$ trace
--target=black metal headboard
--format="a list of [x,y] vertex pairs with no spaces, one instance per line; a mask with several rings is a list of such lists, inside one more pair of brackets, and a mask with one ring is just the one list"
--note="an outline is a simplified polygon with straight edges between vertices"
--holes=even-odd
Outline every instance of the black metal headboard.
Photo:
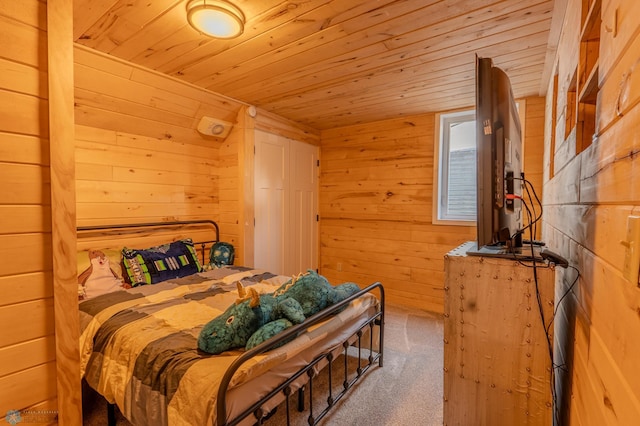
[[215,238],[204,241],[194,241],[194,245],[200,245],[203,263],[206,263],[205,252],[205,248],[207,244],[214,243],[220,241],[219,230],[217,223],[211,220],[189,220],[185,221],[175,221],[153,222],[142,223],[120,224],[85,226],[80,226],[76,228],[78,233],[94,231],[113,231],[133,229],[165,228],[175,226],[183,226],[187,227],[191,225],[212,225],[215,231]]

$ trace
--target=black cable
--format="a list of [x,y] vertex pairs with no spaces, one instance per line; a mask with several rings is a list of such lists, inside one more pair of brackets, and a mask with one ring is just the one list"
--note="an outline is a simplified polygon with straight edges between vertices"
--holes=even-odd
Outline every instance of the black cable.
[[[536,217],[535,212],[535,207],[533,202],[533,198],[530,196],[532,191],[534,195],[537,203],[540,208],[540,215],[538,215],[536,219],[533,223],[534,226],[533,235],[537,237],[537,223],[542,217],[543,207],[531,182],[523,178],[524,183],[525,183],[524,187],[526,191],[530,201],[533,212],[534,217]],[[531,193],[529,190],[529,185],[531,188]]]
[[[530,209],[526,201],[521,197],[522,204],[527,214],[529,224],[514,234],[513,239],[519,233],[524,233],[527,228],[529,231],[529,244],[531,252],[531,258],[535,288],[536,298],[543,332],[544,332],[551,367],[550,372],[550,389],[553,406],[557,408],[557,398],[555,390],[555,371],[556,367],[553,356],[553,343],[550,338],[549,333],[550,327],[556,312],[555,310],[549,325],[547,324],[544,313],[544,308],[541,293],[539,287],[539,283],[537,271],[538,267],[536,259],[533,241],[534,241],[534,226],[541,218],[543,209],[535,190],[529,181],[522,179],[525,183],[525,189],[533,207]],[[533,205],[533,199],[527,185],[530,185],[532,190],[535,195],[536,199],[540,205],[540,214],[536,217],[532,215],[532,209],[535,213],[535,208]],[[529,266],[523,263],[519,261],[522,265]]]
[[[531,259],[527,259],[519,258],[515,252],[513,252],[513,259],[521,265],[530,268],[534,266],[523,262],[524,259],[530,261],[535,258],[535,251],[534,249],[535,245],[532,238],[530,232],[530,237],[529,244],[531,248]],[[529,222],[532,223],[532,212],[529,208],[525,200],[521,199],[523,205],[527,213]],[[523,233],[528,228],[531,232],[531,228],[527,226],[527,227],[523,228],[511,236],[511,243],[513,246],[514,240],[519,233]],[[549,268],[551,266],[545,266],[545,268]]]
[[[512,238],[516,236],[525,232],[528,228],[536,226],[537,222],[541,220],[543,213],[543,208],[535,189],[532,184],[527,179],[521,178],[512,177],[508,179],[510,179],[523,181],[525,183],[524,187],[530,200],[532,201],[532,209],[533,207],[533,200],[529,191],[529,185],[531,189],[540,208],[540,213],[536,216],[534,220],[529,220],[529,224],[516,232]],[[524,198],[520,197],[519,198],[524,206],[528,209],[525,202]]]
[[[525,185],[524,187],[531,202],[535,213],[535,209],[533,205],[533,198],[531,197],[531,193],[532,191],[537,203],[541,210],[540,214],[536,220],[536,221],[540,219],[542,217],[542,213],[543,207],[541,202],[538,196],[532,183],[526,179],[522,179]],[[537,234],[537,229],[534,230],[534,235]],[[530,193],[529,191],[529,187],[531,187],[531,191]]]
[[550,330],[551,326],[553,323],[555,319],[556,315],[561,303],[566,296],[572,291],[580,276],[581,275],[579,270],[575,267],[571,265],[567,266],[576,271],[577,274],[575,278],[571,284],[565,291],[558,301],[554,310],[554,312],[551,320],[548,326],[547,331]]
[[[536,218],[536,212],[532,197],[528,187],[526,183],[531,183],[523,178],[524,184],[524,188],[527,194],[528,198],[531,203],[532,216]],[[533,235],[536,236],[537,234],[537,224],[534,224]],[[535,192],[532,185],[532,190]]]
[[[568,265],[568,267],[576,271],[577,274],[573,281],[565,291],[556,304],[553,315],[550,322],[547,327],[545,332],[548,335],[550,329],[555,320],[558,311],[565,297],[570,293],[571,293],[575,285],[578,281],[581,274],[579,270],[575,266]],[[556,370],[561,370],[565,373],[569,371],[566,368],[566,364],[563,359],[560,364],[554,363],[552,359],[552,373],[553,385],[555,381]],[[555,409],[554,408],[554,413],[556,420],[556,424],[561,425],[561,419],[559,418],[559,414],[555,392],[552,396]],[[558,353],[558,358],[562,355]]]
[[[538,279],[536,257],[535,257],[533,240],[533,228],[529,226],[531,255],[532,259],[534,281],[535,285],[536,299],[538,306],[542,326],[547,344],[548,353],[551,367],[550,376],[550,387],[552,400],[555,407],[557,403],[555,391],[555,379],[554,368],[553,347],[553,343],[550,338],[548,330],[549,330],[545,319],[544,310]],[[522,202],[525,206],[526,203]],[[527,211],[529,212],[528,206]]]
[[[567,266],[576,271],[577,275],[573,281],[558,300],[556,304],[551,319],[547,325],[544,315],[543,305],[539,288],[537,269],[540,267],[536,261],[534,250],[533,237],[537,232],[537,223],[541,218],[543,214],[543,206],[531,182],[523,178],[512,177],[511,179],[520,180],[524,181],[524,187],[531,205],[531,210],[523,197],[519,197],[528,216],[529,224],[516,232],[511,237],[511,243],[516,238],[518,234],[522,234],[529,228],[530,238],[531,257],[532,265],[526,264],[516,257],[514,252],[514,258],[522,265],[533,268],[533,272],[536,292],[536,297],[542,324],[545,335],[551,365],[550,380],[551,394],[554,410],[555,423],[561,425],[560,412],[557,401],[557,396],[555,390],[555,379],[557,370],[568,371],[564,360],[558,364],[554,363],[553,344],[550,338],[549,333],[554,322],[558,311],[566,296],[572,292],[581,275],[580,270],[573,266],[569,265]],[[533,197],[540,208],[540,213],[536,215]],[[547,268],[551,267],[553,263],[548,263]],[[557,357],[562,357],[559,352]],[[532,209],[534,213],[532,217]]]

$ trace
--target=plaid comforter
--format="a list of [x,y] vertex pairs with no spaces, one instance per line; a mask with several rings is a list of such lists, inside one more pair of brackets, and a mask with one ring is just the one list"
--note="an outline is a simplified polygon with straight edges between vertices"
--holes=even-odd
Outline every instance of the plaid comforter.
[[[88,384],[104,396],[107,401],[117,404],[124,416],[137,425],[198,425],[215,424],[216,396],[221,378],[228,367],[242,351],[228,351],[216,356],[197,350],[197,338],[203,325],[226,310],[237,298],[236,282],[241,281],[245,287],[252,286],[261,293],[271,292],[290,278],[247,268],[231,266],[170,281],[107,294],[80,303],[80,335],[81,371]],[[372,296],[353,301],[349,308],[289,343],[255,358],[244,365],[235,375],[230,386],[238,387],[288,360],[293,365],[297,354],[304,354],[313,349],[319,352],[328,343],[319,344],[348,324],[358,320],[376,303],[376,299]]]

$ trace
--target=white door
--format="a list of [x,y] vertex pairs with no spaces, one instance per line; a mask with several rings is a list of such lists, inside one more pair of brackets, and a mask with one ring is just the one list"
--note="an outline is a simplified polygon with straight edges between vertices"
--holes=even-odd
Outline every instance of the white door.
[[318,228],[317,224],[318,204],[318,147],[295,141],[291,141],[290,150],[290,180],[291,196],[290,209],[292,229],[291,244],[294,253],[290,253],[292,262],[291,266],[296,273],[303,272],[309,269],[317,269],[318,247]]
[[287,225],[289,221],[289,190],[288,186],[289,140],[269,133],[256,131],[255,150],[255,220],[254,267],[265,269],[273,273],[282,274],[287,270],[287,242],[289,231]]
[[311,269],[317,269],[318,239],[317,215],[318,209],[318,147],[261,131],[256,131],[255,172],[255,227],[254,266],[282,275],[292,275]]

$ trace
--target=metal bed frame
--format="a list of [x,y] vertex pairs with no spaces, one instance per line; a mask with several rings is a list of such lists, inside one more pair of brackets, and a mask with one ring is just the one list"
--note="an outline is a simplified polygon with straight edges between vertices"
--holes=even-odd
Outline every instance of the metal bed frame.
[[[253,414],[257,425],[261,425],[270,418],[277,408],[268,413],[262,408],[264,404],[281,393],[284,398],[287,425],[290,425],[290,409],[291,399],[296,387],[295,382],[305,375],[305,383],[297,388],[297,409],[300,413],[305,410],[305,400],[309,401],[308,425],[315,425],[323,419],[361,378],[377,363],[379,367],[383,367],[385,296],[384,288],[380,282],[376,282],[344,300],[321,311],[254,348],[245,352],[232,363],[223,376],[217,395],[217,412],[216,421],[218,426],[234,426]],[[354,300],[376,290],[379,294],[379,309],[363,323],[358,330],[341,344],[344,361],[344,375],[342,387],[334,396],[332,383],[333,377],[333,363],[337,358],[334,354],[336,347],[331,348],[317,356],[308,364],[234,418],[227,421],[227,403],[226,398],[233,375],[242,365],[254,357],[278,346],[283,342],[303,332],[310,327],[323,321],[337,313]],[[216,222],[209,220],[192,220],[184,221],[150,222],[133,224],[94,226],[77,226],[78,233],[94,231],[118,234],[135,234],[137,228],[142,232],[151,228],[165,228],[177,226],[211,225],[215,231],[215,239],[204,241],[193,242],[201,247],[203,263],[205,262],[205,246],[219,241],[219,228]],[[314,416],[313,386],[315,378],[323,371],[328,375],[328,394],[325,407]],[[347,351],[351,347],[357,347],[357,366],[354,371],[349,372]],[[116,426],[115,411],[115,404],[107,403],[108,425]],[[374,352],[374,336],[377,325],[378,347]],[[365,342],[364,350],[368,352],[368,357],[363,358],[363,339],[368,335],[368,342]],[[308,387],[309,397],[305,398],[305,391]]]
[[[79,226],[76,228],[78,233],[94,231],[104,232],[107,231],[114,234],[127,234],[129,235],[135,233],[135,229],[139,229],[140,233],[149,228],[165,228],[173,226],[181,226],[210,225],[213,227],[215,234],[215,239],[195,242],[194,245],[200,245],[202,258],[202,262],[206,263],[205,251],[206,245],[220,241],[219,225],[212,220],[205,220],[170,221],[164,222],[151,222],[127,224],[98,225],[96,226]],[[129,230],[126,232],[116,232],[120,230]]]
[[[260,426],[270,413],[266,413],[260,408],[263,404],[281,392],[285,397],[287,424],[290,425],[289,409],[292,384],[300,377],[306,374],[309,381],[309,414],[308,421],[309,425],[315,425],[327,414],[348,391],[377,362],[379,366],[383,367],[384,325],[384,288],[380,282],[376,282],[339,303],[331,306],[306,319],[303,323],[294,326],[280,333],[275,337],[246,352],[235,360],[227,370],[223,377],[218,391],[217,402],[217,426],[233,426],[253,413]],[[380,309],[363,324],[355,333],[358,351],[358,362],[354,377],[349,378],[347,350],[351,345],[349,338],[342,343],[344,358],[344,374],[343,387],[334,397],[332,387],[332,363],[335,358],[331,349],[315,357],[308,365],[301,369],[235,418],[227,422],[226,397],[228,386],[234,374],[243,364],[257,355],[263,353],[338,312],[352,301],[374,290],[378,290],[380,295]],[[317,375],[315,367],[327,360],[327,371],[329,383],[328,390],[327,405],[318,415],[314,417],[313,404],[313,380]],[[367,328],[369,338],[367,350],[369,354],[366,365],[362,365],[363,337]],[[298,390],[298,411],[304,411],[304,393],[306,386],[301,386]],[[379,326],[379,352],[374,352],[374,326]]]

